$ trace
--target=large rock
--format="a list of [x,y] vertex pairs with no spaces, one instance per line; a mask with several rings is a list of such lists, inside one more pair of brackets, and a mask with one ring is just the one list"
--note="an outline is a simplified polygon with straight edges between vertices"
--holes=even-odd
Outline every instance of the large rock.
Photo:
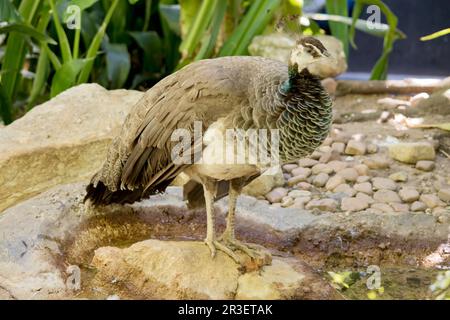
[[408,142],[402,143],[393,144],[389,146],[389,154],[392,158],[401,162],[412,164],[416,164],[419,160],[434,160],[436,156],[435,150],[432,144],[425,142]]
[[[295,40],[284,34],[280,34],[276,34],[264,35],[255,37],[249,47],[250,54],[256,56],[261,56],[274,59],[286,63],[289,59],[290,52],[296,44]],[[345,55],[342,44],[339,40],[331,36],[323,35],[314,36],[321,41],[327,49],[331,55],[331,57],[316,63],[309,70],[323,78],[335,77],[343,73],[347,70],[347,64]]]
[[[97,249],[92,263],[96,267],[98,272],[96,276],[104,283],[115,282],[111,292],[120,292],[127,295],[151,299],[275,299],[334,298],[338,297],[332,288],[324,282],[322,289],[315,284],[316,290],[311,291],[311,271],[292,259],[275,258],[270,266],[265,266],[260,270],[244,274],[239,271],[239,267],[230,257],[219,251],[213,260],[208,249],[202,242],[184,242],[148,240],[133,245],[128,248],[105,247]],[[315,276],[315,282],[321,282],[319,276]]]
[[107,148],[113,136],[117,134],[129,110],[142,95],[140,92],[123,90],[109,91],[96,84],[86,84],[69,89],[48,102],[36,107],[25,116],[6,127],[0,129],[0,211],[24,199],[57,185],[77,181],[86,181],[101,165],[105,158]]
[[429,98],[420,100],[417,104],[416,108],[412,109],[415,114],[430,115],[435,115],[437,114],[446,116],[450,115],[450,86],[447,85],[443,88],[433,93]]
[[277,187],[282,187],[285,181],[284,180],[283,173],[281,167],[277,166],[270,169],[262,175],[254,180],[250,183],[243,189],[243,193],[252,196],[257,197],[264,196],[268,193],[273,189]]

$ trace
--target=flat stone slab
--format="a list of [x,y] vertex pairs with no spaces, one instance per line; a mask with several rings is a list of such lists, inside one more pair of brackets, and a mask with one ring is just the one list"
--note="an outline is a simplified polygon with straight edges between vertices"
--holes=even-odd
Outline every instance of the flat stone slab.
[[118,132],[126,116],[131,108],[140,98],[143,93],[136,91],[121,90],[109,91],[96,84],[84,84],[68,90],[42,105],[37,106],[23,117],[5,127],[0,128],[0,212],[6,208],[20,201],[60,184],[82,181],[87,181],[101,166],[106,156],[107,148],[112,139]]

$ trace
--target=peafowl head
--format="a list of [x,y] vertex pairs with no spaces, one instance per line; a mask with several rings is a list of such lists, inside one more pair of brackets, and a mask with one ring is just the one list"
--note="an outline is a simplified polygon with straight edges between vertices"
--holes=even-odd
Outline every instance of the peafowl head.
[[298,73],[312,64],[317,62],[325,58],[330,57],[330,55],[325,47],[318,39],[311,37],[303,37],[298,41],[296,46],[291,52],[289,64],[290,66],[298,68]]

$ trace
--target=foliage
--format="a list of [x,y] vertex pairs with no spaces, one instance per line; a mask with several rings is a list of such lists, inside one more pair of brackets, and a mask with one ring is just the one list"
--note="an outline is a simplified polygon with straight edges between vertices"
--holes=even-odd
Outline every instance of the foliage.
[[[247,49],[254,36],[273,28],[273,19],[294,14],[300,14],[303,1],[295,0],[89,0],[0,0],[0,116],[6,125],[37,104],[75,85],[91,81],[110,89],[121,88],[147,88],[174,71],[194,61],[211,57],[248,54]],[[346,52],[353,38],[355,29],[362,30],[385,38],[385,49],[372,74],[372,79],[386,77],[388,56],[395,40],[404,36],[396,27],[397,19],[380,0],[359,0],[352,19],[348,18],[347,0],[327,0],[326,5],[328,15],[310,16],[312,33],[321,32],[313,20],[323,18],[329,21],[332,33],[343,42]],[[362,4],[378,4],[388,19],[388,25],[382,24],[374,30],[365,29],[366,23],[358,19]]]

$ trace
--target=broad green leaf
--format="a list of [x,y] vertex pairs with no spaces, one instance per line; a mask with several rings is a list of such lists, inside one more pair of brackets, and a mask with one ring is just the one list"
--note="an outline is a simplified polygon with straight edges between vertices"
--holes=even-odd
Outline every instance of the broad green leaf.
[[[335,21],[330,21],[329,23],[332,34],[334,36],[340,40],[343,46],[345,54],[348,60],[349,48],[349,41],[348,26],[334,22]],[[331,14],[346,17],[348,16],[348,9],[347,0],[326,0],[326,8],[328,13]]]
[[69,4],[70,5],[74,5],[79,7],[81,11],[83,11],[91,7],[96,3],[99,1],[97,0],[71,0]]
[[11,101],[7,94],[6,93],[2,83],[0,83],[0,114],[1,118],[6,125],[11,123],[12,121],[12,117],[11,112],[12,106]]
[[162,66],[162,43],[160,38],[155,31],[149,31],[145,32],[130,32],[130,34],[144,52],[144,70],[150,72],[156,72],[160,70]]
[[7,0],[1,0],[0,3],[0,21],[3,22],[9,22],[9,23],[13,22],[17,22],[21,21],[21,18],[19,14],[14,6],[11,1]]
[[280,5],[280,0],[262,0],[258,1],[252,2],[250,8],[242,20],[223,46],[219,54],[221,56],[243,55],[247,54],[249,45],[253,37],[261,33],[270,21],[276,9]]
[[106,43],[104,46],[106,52],[107,68],[108,78],[111,88],[114,89],[121,88],[125,83],[128,77],[131,67],[130,59],[126,44],[114,44]]
[[75,85],[77,81],[76,80],[78,75],[84,66],[88,63],[88,59],[75,59],[68,62],[64,63],[61,67],[55,74],[52,81],[51,90],[51,97],[54,97],[65,90]]
[[216,43],[217,38],[219,34],[226,12],[227,7],[227,3],[224,1],[218,1],[215,10],[214,14],[209,31],[204,38],[202,42],[202,46],[196,56],[194,60],[200,60],[205,58],[209,58],[213,53]]
[[[8,37],[5,52],[2,63],[2,82],[6,96],[13,102],[20,83],[22,68],[25,60],[25,56],[27,52],[25,44],[26,39],[20,33],[12,32]],[[22,0],[18,8],[18,12],[22,18],[23,23],[31,24],[38,11],[40,1],[32,0]]]
[[1,27],[0,28],[0,34],[4,33],[15,32],[19,33],[25,36],[27,36],[33,38],[38,41],[55,45],[57,44],[57,42],[46,34],[40,32],[33,27],[25,24],[23,23],[14,23]]
[[136,4],[136,3],[140,1],[138,0],[129,0],[129,3],[132,5]]
[[159,6],[159,10],[161,15],[165,20],[169,27],[171,31],[175,33],[176,35],[181,36],[180,19],[180,5],[172,5],[160,4]]
[[98,30],[91,43],[88,49],[86,57],[88,61],[81,71],[77,83],[79,84],[87,82],[91,73],[92,69],[94,65],[94,60],[97,55],[102,42],[106,32],[107,27],[116,8],[120,0],[113,0],[104,19],[102,24]]

